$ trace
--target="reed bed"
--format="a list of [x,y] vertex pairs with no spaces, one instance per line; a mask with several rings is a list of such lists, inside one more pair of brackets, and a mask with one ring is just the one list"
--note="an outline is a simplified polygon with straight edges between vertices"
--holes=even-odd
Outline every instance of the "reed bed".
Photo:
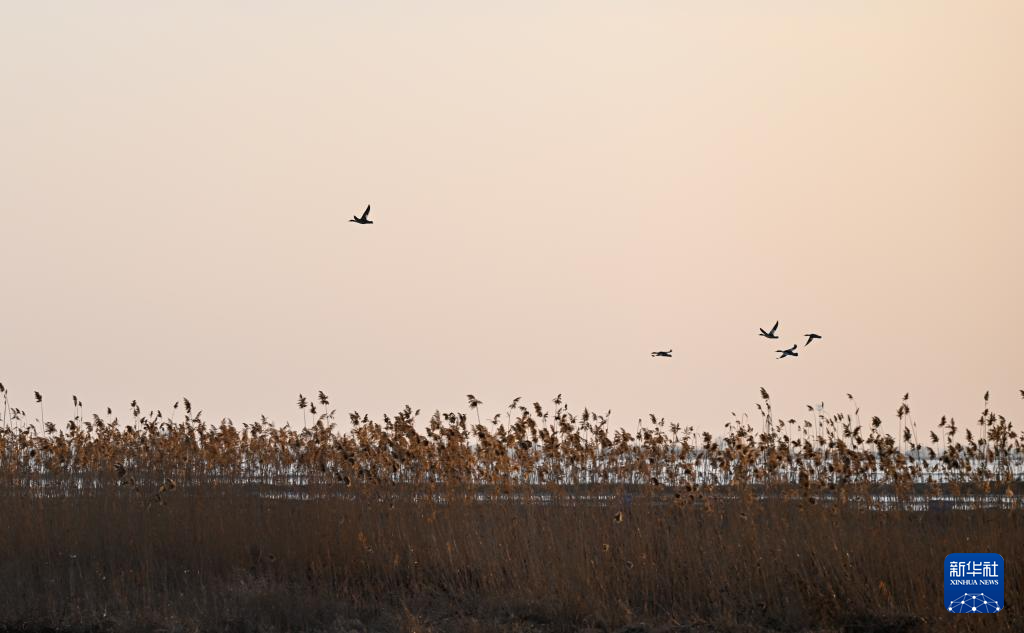
[[[297,401],[308,424],[297,429],[261,421],[207,423],[186,398],[168,410],[145,412],[134,401],[124,421],[111,411],[87,415],[75,396],[71,418],[59,424],[45,418],[43,395],[36,393],[33,414],[12,405],[0,385],[0,630],[183,631],[839,631],[1016,631],[1024,628],[1017,606],[1022,584],[1013,567],[1024,551],[1020,498],[1024,460],[1012,422],[988,408],[969,429],[943,418],[936,432],[920,437],[905,396],[893,422],[862,420],[854,398],[844,413],[811,406],[803,420],[777,418],[763,389],[756,425],[735,417],[717,438],[652,416],[629,429],[612,430],[608,414],[573,413],[560,396],[549,405],[513,403],[489,420],[479,415],[483,403],[469,395],[469,413],[435,413],[424,419],[409,407],[378,422],[353,412],[342,426],[323,391]],[[957,551],[999,552],[1007,562],[1006,610],[994,616],[957,616],[942,609],[942,559]]]

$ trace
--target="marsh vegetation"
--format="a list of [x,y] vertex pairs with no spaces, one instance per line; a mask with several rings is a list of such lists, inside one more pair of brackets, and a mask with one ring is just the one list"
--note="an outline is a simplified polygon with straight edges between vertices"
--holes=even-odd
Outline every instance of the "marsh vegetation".
[[844,413],[811,406],[802,420],[777,417],[763,389],[756,424],[735,417],[718,437],[653,417],[613,431],[608,415],[571,411],[560,396],[548,405],[514,402],[489,420],[481,415],[482,402],[470,395],[468,412],[421,414],[408,407],[378,421],[354,412],[341,422],[325,393],[298,400],[306,421],[300,429],[261,421],[207,423],[187,399],[164,411],[145,411],[134,401],[123,420],[110,411],[87,415],[77,396],[71,417],[59,423],[47,419],[42,394],[24,410],[0,396],[0,630],[185,631],[641,631],[1016,631],[1024,625],[1014,606],[1022,594],[1019,574],[1007,574],[1006,611],[994,616],[957,616],[942,609],[942,560],[952,551],[1000,552],[1010,565],[1024,555],[1020,498],[1024,460],[1012,421],[988,408],[969,428],[945,419],[935,432],[919,433],[905,397],[894,420],[863,419],[852,396]]

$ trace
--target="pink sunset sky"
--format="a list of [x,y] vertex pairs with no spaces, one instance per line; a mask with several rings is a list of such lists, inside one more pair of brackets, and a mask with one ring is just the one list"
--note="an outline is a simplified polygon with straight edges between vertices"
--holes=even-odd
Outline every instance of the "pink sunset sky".
[[[944,413],[972,423],[991,389],[994,408],[1017,419],[1024,410],[1024,253],[1024,2],[892,2],[587,2],[21,2],[0,6],[0,292],[0,377],[16,403],[29,410],[33,389],[45,394],[49,417],[67,418],[76,393],[89,413],[138,399],[145,410],[164,408],[185,395],[211,419],[302,421],[294,400],[323,388],[340,411],[465,410],[467,392],[483,400],[482,416],[498,414],[515,397],[546,402],[561,392],[572,409],[612,410],[612,424],[630,427],[650,412],[701,430],[719,431],[732,412],[753,414],[760,386],[768,389],[780,416],[801,418],[810,402],[848,411],[847,392],[895,431],[895,409],[907,391],[918,427],[932,427]],[[814,331],[825,337],[783,361],[773,352]],[[372,202],[371,226],[347,222]],[[756,336],[780,319],[779,342]],[[674,358],[650,358],[650,351],[672,348]]]

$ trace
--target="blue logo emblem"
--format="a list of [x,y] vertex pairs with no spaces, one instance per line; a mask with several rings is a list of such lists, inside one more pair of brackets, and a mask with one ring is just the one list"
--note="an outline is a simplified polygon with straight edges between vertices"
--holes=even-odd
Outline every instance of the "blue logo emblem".
[[1004,608],[1004,561],[1002,556],[998,554],[960,553],[948,555],[945,560],[944,600],[946,609],[954,613],[997,613]]

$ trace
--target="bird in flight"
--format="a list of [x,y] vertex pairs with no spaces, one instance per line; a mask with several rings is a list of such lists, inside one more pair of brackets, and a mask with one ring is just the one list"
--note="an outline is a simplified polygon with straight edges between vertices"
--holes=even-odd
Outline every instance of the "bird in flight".
[[781,354],[778,358],[780,359],[789,356],[797,357],[799,354],[795,351],[798,345],[794,344],[788,349],[784,350],[775,350]]
[[370,211],[370,205],[368,205],[360,218],[360,216],[354,216],[349,222],[355,222],[361,224],[373,224],[373,221],[368,219],[368,215]]
[[778,337],[776,334],[779,324],[777,320],[773,327],[769,331],[765,331],[763,328],[759,328],[760,332],[759,335],[770,339],[777,339]]
[[805,346],[810,344],[813,340],[823,338],[819,335],[814,333],[805,334],[806,338],[807,336],[807,342],[806,340]]
[[656,351],[651,353],[651,357],[667,357],[672,358],[672,351],[671,349],[667,351]]

